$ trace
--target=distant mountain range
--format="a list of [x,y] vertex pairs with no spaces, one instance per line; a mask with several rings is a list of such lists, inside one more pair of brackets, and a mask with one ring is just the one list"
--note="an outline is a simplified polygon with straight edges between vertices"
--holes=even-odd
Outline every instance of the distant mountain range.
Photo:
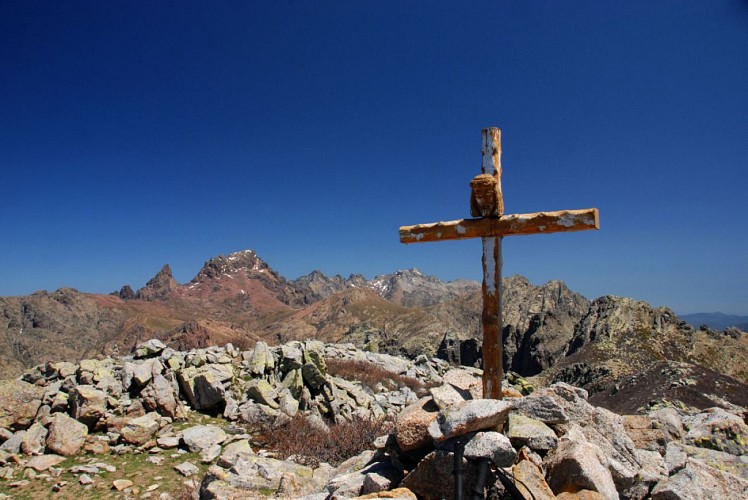
[[[288,281],[251,250],[209,259],[189,283],[179,284],[166,264],[146,285],[136,291],[127,285],[109,295],[90,294],[67,288],[19,297],[0,297],[0,378],[13,376],[34,365],[54,360],[75,361],[104,354],[126,354],[139,342],[155,337],[180,350],[230,342],[241,348],[251,348],[259,339],[274,345],[311,338],[327,342],[352,343],[361,348],[410,357],[437,355],[454,363],[479,366],[481,359],[481,284],[467,280],[446,282],[412,268],[368,279],[361,275],[330,277],[319,271]],[[600,398],[613,398],[599,403],[614,408],[616,404],[640,405],[656,398],[677,397],[682,401],[706,405],[716,393],[729,400],[731,395],[748,393],[748,335],[735,330],[724,332],[695,328],[666,308],[653,308],[647,303],[609,295],[591,301],[572,291],[560,280],[536,286],[518,275],[503,280],[504,362],[506,369],[542,382],[563,380],[586,388]],[[619,391],[627,398],[613,397]],[[665,386],[665,392],[651,392]],[[646,371],[647,377],[635,378]]]
[[683,315],[680,316],[683,320],[695,327],[705,325],[712,329],[723,330],[730,327],[734,327],[744,331],[748,331],[748,316],[730,315],[718,312],[712,313],[698,313]]

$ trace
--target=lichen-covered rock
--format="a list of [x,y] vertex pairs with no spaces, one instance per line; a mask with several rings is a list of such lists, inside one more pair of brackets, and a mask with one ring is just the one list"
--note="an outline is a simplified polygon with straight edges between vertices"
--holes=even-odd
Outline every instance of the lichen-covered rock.
[[4,380],[0,382],[0,427],[12,429],[24,429],[31,425],[41,405],[45,390],[43,387],[36,386],[20,380]]
[[72,456],[78,453],[84,444],[88,433],[88,429],[86,425],[61,413],[56,413],[51,416],[48,430],[47,443],[47,449],[53,453],[65,456]]
[[217,465],[210,467],[203,479],[200,488],[200,497],[208,499],[229,498],[250,498],[258,493],[275,494],[279,489],[284,477],[293,478],[295,494],[292,496],[298,498],[314,491],[320,487],[314,479],[314,474],[311,468],[289,462],[253,455],[239,457],[231,468],[227,470]]
[[231,365],[219,364],[212,364],[199,367],[190,366],[180,370],[177,374],[180,387],[193,409],[209,409],[218,406],[224,402],[226,392],[224,386],[224,382],[231,380],[234,374]]
[[251,354],[251,356],[248,361],[249,371],[253,375],[262,377],[266,371],[271,371],[275,364],[273,355],[266,343],[260,341],[256,343],[255,347]]
[[696,460],[688,459],[684,467],[675,474],[659,482],[650,495],[653,500],[689,499],[729,499],[748,498],[748,481],[706,465]]
[[279,407],[278,403],[276,399],[277,394],[274,388],[265,379],[252,379],[247,383],[246,388],[248,396],[257,402],[268,406],[274,409]]
[[137,345],[135,350],[134,357],[138,359],[156,356],[158,355],[166,349],[166,345],[158,339],[151,339]]
[[687,424],[690,428],[684,439],[688,443],[699,447],[708,448],[732,454],[738,456],[748,454],[748,427],[742,418],[721,408],[711,408],[687,419]]
[[558,439],[554,431],[541,421],[518,414],[513,413],[509,415],[507,436],[513,445],[518,448],[525,446],[538,451],[547,451],[552,449],[557,445]]

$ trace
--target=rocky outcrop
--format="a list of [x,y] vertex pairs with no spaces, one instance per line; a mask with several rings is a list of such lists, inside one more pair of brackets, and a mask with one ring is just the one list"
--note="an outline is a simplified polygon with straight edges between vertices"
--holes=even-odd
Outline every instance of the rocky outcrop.
[[160,300],[161,301],[169,299],[179,286],[178,282],[174,278],[170,266],[166,263],[162,268],[152,279],[147,282],[145,286],[137,291],[135,295],[137,299],[148,301]]

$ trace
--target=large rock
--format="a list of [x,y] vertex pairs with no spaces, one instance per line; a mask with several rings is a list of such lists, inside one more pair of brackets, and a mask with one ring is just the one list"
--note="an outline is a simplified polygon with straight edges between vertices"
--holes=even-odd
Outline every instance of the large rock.
[[528,460],[522,460],[512,467],[512,471],[516,486],[525,498],[532,498],[536,500],[554,500],[556,497],[545,479],[541,470],[535,464]]
[[155,411],[164,416],[173,418],[177,415],[179,404],[178,399],[173,386],[163,375],[157,374],[150,383],[142,390],[140,394],[144,408],[149,411]]
[[432,443],[432,439],[429,433],[429,426],[436,418],[439,410],[430,397],[425,397],[407,407],[398,415],[395,428],[396,437],[398,446],[404,451],[409,451],[424,447]]
[[653,500],[660,500],[681,499],[686,500],[715,499],[713,500],[748,498],[748,481],[730,474],[708,466],[696,460],[688,459],[684,468],[672,476],[659,482],[650,495]]
[[234,374],[231,365],[223,364],[212,364],[199,367],[190,366],[180,370],[177,374],[179,384],[183,392],[193,409],[209,409],[224,403],[226,391],[225,392],[224,383],[232,379]]
[[84,444],[88,433],[88,429],[86,425],[61,413],[54,413],[50,419],[49,430],[47,438],[47,449],[53,453],[65,456],[72,456],[78,453]]
[[249,366],[249,370],[251,374],[260,377],[264,375],[266,371],[271,371],[275,365],[273,355],[266,343],[260,341],[256,343],[255,347],[251,354],[251,356],[247,363]]
[[513,399],[513,407],[516,412],[520,414],[540,421],[547,424],[559,424],[568,422],[569,418],[564,411],[562,406],[557,403],[551,396],[535,395]]
[[41,405],[45,390],[43,387],[36,386],[19,380],[5,380],[0,382],[0,427],[16,429],[24,429],[31,425]]
[[[282,482],[287,482],[286,498],[300,498],[317,490],[319,486],[314,479],[314,472],[311,468],[288,461],[284,461],[253,455],[248,456],[242,455],[236,461],[231,468],[227,470],[217,465],[210,467],[202,481],[200,489],[200,498],[205,499],[238,498],[253,498],[260,494],[273,495],[280,489]],[[294,483],[293,492],[289,491],[290,487],[287,483]]]
[[65,461],[67,457],[51,454],[46,454],[32,457],[26,462],[25,466],[33,469],[40,472],[45,471],[52,467],[54,467]]
[[690,428],[684,439],[685,442],[697,446],[721,451],[739,456],[748,454],[748,427],[742,418],[721,408],[711,408],[688,419],[686,423]]
[[[451,498],[454,492],[455,484],[452,472],[454,465],[454,458],[452,453],[438,450],[430,453],[401,481],[400,486],[407,488],[423,500],[440,500],[446,497]],[[475,483],[476,477],[476,469],[472,462],[463,459],[464,471],[463,485],[471,485]]]
[[248,396],[257,402],[271,407],[275,409],[279,407],[277,400],[276,402],[277,393],[273,386],[264,379],[252,379],[247,384],[246,388]]
[[151,339],[149,340],[138,344],[135,350],[134,357],[138,359],[156,356],[166,349],[166,345],[158,339]]
[[46,439],[48,434],[48,430],[38,422],[35,422],[26,432],[23,436],[20,447],[20,450],[27,455],[40,455],[44,454],[46,443]]
[[442,441],[455,436],[466,434],[470,432],[484,430],[502,430],[512,406],[510,402],[499,400],[482,399],[466,401],[462,404],[447,410],[440,411],[437,417],[429,427],[429,432],[434,441]]
[[227,437],[226,433],[221,428],[211,425],[198,425],[184,430],[182,434],[182,440],[191,452],[201,452],[225,441]]
[[593,443],[602,450],[601,461],[610,471],[618,488],[621,492],[633,485],[636,480],[637,474],[641,466],[641,460],[633,442],[629,437],[623,425],[622,417],[603,408],[593,406],[586,401],[587,393],[583,390],[564,383],[557,383],[548,388],[538,391],[539,395],[550,396],[561,406],[568,417],[581,432],[589,443]]
[[105,416],[107,408],[107,394],[103,391],[97,389],[90,385],[78,385],[70,391],[68,400],[72,417],[85,424],[90,428],[95,427],[99,420]]
[[464,450],[464,457],[473,460],[484,458],[489,459],[496,467],[509,467],[513,465],[518,455],[507,437],[499,432],[488,431],[486,432],[477,432],[466,444]]
[[612,475],[606,466],[601,463],[602,451],[596,446],[588,442],[581,431],[573,427],[567,434],[560,439],[557,447],[549,452],[543,461],[546,467],[548,483],[554,493],[560,493],[564,491],[576,491],[586,489],[596,491],[609,499],[615,499],[619,497]]
[[512,413],[509,417],[507,436],[513,445],[518,448],[525,446],[538,451],[547,451],[556,447],[558,439],[554,431],[542,422],[538,420],[518,414]]
[[132,419],[127,422],[120,431],[123,439],[128,443],[138,446],[142,445],[151,440],[159,429],[159,418],[158,414],[152,412],[143,416]]

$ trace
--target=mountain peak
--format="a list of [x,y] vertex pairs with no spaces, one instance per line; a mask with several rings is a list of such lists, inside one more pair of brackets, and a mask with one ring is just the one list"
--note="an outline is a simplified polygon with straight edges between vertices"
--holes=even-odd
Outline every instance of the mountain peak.
[[134,298],[147,301],[160,300],[167,300],[171,295],[179,286],[173,275],[172,271],[169,265],[165,264],[159,272],[150,280],[146,284],[143,288],[139,289]]
[[266,272],[270,269],[268,264],[259,257],[254,250],[250,249],[232,253],[227,256],[221,255],[212,258],[206,262],[196,277],[192,280],[193,282],[216,278],[222,275],[233,275],[242,270],[249,272],[261,273]]

